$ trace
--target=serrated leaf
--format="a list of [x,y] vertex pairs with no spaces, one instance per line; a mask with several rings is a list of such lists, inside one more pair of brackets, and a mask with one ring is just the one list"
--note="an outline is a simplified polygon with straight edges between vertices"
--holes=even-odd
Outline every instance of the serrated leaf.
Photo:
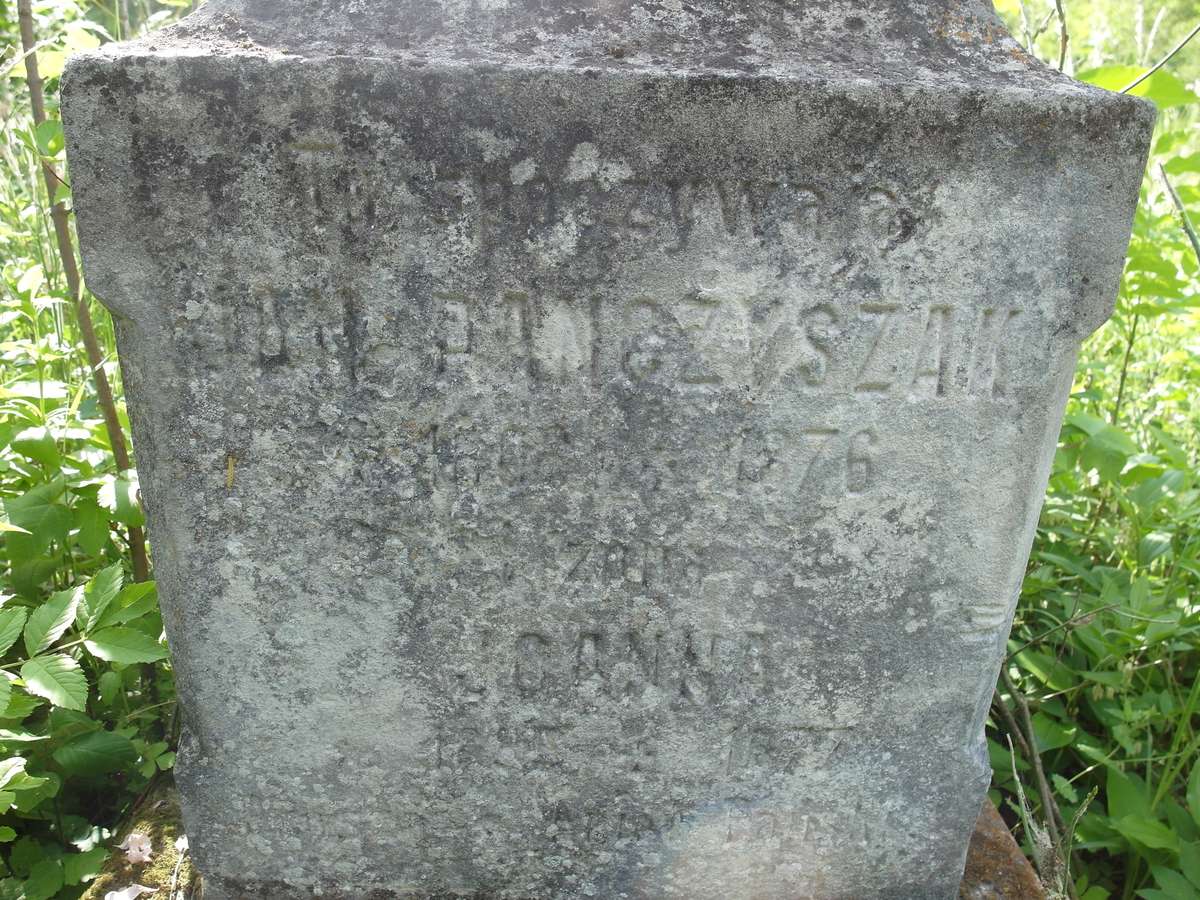
[[155,582],[149,581],[126,585],[100,621],[100,627],[124,624],[135,620],[157,609],[158,601]]
[[118,596],[125,576],[119,563],[99,571],[86,585],[75,613],[76,623],[82,633],[86,635],[94,629],[111,602]]
[[135,629],[123,627],[111,627],[100,630],[84,641],[84,646],[96,657],[111,662],[126,664],[154,662],[166,658],[169,652],[157,641],[148,635]]
[[53,758],[70,775],[93,776],[115,771],[136,762],[138,755],[129,739],[112,732],[102,730],[86,734],[68,743],[54,751]]
[[[6,653],[20,636],[28,618],[28,610],[22,607],[14,607],[0,610],[0,655]],[[5,703],[0,703],[0,710],[4,709]]]
[[75,619],[76,608],[81,598],[82,591],[79,587],[71,590],[54,593],[45,603],[35,609],[30,615],[24,629],[24,642],[28,656],[35,656],[58,640]]
[[29,534],[11,533],[5,538],[9,560],[28,560],[45,550],[51,541],[64,539],[69,532],[71,523],[71,512],[59,502],[65,488],[65,482],[59,477],[53,481],[36,486],[19,497],[4,499],[4,505],[9,523],[25,530]]
[[27,689],[31,693],[49,700],[53,705],[84,712],[88,693],[87,680],[78,664],[68,656],[59,654],[54,656],[38,657],[27,661],[21,668],[21,677]]

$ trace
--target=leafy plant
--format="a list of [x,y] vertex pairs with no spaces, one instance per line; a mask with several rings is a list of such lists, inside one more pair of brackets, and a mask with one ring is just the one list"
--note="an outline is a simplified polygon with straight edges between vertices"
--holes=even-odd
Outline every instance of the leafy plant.
[[[997,792],[1020,817],[1028,793],[1036,820],[1060,834],[1078,816],[1075,838],[1060,841],[1056,861],[1042,865],[1043,876],[1070,856],[1075,877],[1049,887],[1084,900],[1140,897],[1149,900],[1200,900],[1200,602],[1196,601],[1200,578],[1200,410],[1196,405],[1200,373],[1200,251],[1192,225],[1200,208],[1200,159],[1195,122],[1200,96],[1182,79],[1163,67],[1132,89],[1160,106],[1160,126],[1140,203],[1116,314],[1084,347],[997,696],[990,742]],[[1091,66],[1078,76],[1111,89],[1125,88],[1149,72],[1148,64]],[[1032,854],[1041,853],[1036,836],[1044,827],[1031,821],[1023,831]],[[1040,36],[1042,52],[1054,60],[1058,41]],[[1027,20],[1041,21],[1033,3],[1027,3]]]

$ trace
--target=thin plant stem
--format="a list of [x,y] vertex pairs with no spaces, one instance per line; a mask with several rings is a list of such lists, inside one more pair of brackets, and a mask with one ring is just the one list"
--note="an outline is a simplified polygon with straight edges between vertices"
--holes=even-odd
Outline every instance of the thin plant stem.
[[[52,163],[43,157],[41,166],[49,199],[59,258],[73,305],[114,458],[118,471],[131,469],[130,458],[113,394],[104,367],[104,358],[98,342],[75,256],[75,250],[65,203],[54,201],[60,179]],[[43,84],[38,66],[34,33],[31,0],[18,0],[18,17],[33,121],[37,127],[46,121]],[[144,533],[140,527],[131,525],[127,529],[135,581],[148,579],[149,569]]]
[[1136,79],[1121,89],[1120,93],[1128,93],[1137,87],[1160,70],[1194,38],[1200,33],[1200,24],[1197,24],[1187,36],[1186,36],[1156,64]]

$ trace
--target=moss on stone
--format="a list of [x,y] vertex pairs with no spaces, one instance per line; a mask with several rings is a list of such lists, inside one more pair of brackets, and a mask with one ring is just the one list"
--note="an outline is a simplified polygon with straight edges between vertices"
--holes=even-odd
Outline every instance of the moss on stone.
[[[180,854],[175,848],[175,841],[184,833],[178,799],[173,780],[169,777],[161,777],[135,810],[128,825],[114,837],[112,855],[102,871],[83,894],[80,900],[102,900],[107,892],[120,890],[135,883],[158,889],[158,894],[145,896],[151,900],[175,900],[193,897],[198,880],[189,856],[185,855],[179,870],[175,897],[168,894]],[[150,862],[142,864],[128,863],[124,852],[114,849],[135,831],[146,835],[151,841],[152,857]]]

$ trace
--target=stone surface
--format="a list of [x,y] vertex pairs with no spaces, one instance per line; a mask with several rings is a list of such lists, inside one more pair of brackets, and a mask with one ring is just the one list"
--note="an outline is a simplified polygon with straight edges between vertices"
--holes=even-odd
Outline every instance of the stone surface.
[[72,60],[63,87],[72,176],[89,284],[115,313],[162,599],[188,724],[178,769],[192,849],[214,897],[953,898],[989,774],[981,729],[1032,534],[1079,343],[1110,312],[1153,118],[1147,105],[1075,84],[1027,59],[981,1],[485,0],[306,2],[212,0],[174,31]]
[[971,838],[965,871],[959,891],[959,900],[1045,900],[1046,893],[1032,866],[1019,847],[1005,822],[991,800],[985,798]]

